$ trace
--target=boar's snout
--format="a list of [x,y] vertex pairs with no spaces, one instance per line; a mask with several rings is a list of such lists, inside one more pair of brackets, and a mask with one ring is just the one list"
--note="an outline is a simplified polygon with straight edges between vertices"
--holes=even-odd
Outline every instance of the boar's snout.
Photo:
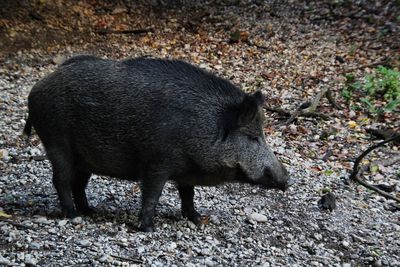
[[288,188],[294,184],[295,184],[295,180],[289,177],[287,181],[285,181],[287,182],[282,184],[282,185],[279,189],[283,190],[281,191],[286,191]]
[[295,180],[289,177],[288,173],[285,167],[281,163],[277,166],[279,166],[278,170],[273,171],[269,168],[268,167],[264,169],[264,174],[265,180],[266,178],[268,182],[265,186],[268,188],[274,188],[279,189],[283,191],[285,191],[291,186],[295,183]]

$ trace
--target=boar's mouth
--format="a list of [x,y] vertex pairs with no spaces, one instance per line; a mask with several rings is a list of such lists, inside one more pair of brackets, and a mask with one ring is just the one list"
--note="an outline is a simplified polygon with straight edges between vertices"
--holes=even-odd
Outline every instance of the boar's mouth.
[[264,178],[260,178],[255,180],[250,178],[249,177],[239,164],[237,164],[236,169],[236,176],[235,180],[240,183],[245,183],[253,185],[260,186],[264,188],[273,188],[273,185],[271,184],[260,183],[261,180],[265,180]]
[[285,182],[277,182],[275,178],[269,171],[270,170],[265,170],[263,177],[261,177],[255,180],[249,178],[245,171],[241,168],[239,164],[238,163],[236,170],[236,181],[237,181],[241,183],[245,183],[257,186],[264,189],[276,189],[280,190],[285,191],[293,184],[292,180],[286,177],[287,178],[285,178],[281,180]]

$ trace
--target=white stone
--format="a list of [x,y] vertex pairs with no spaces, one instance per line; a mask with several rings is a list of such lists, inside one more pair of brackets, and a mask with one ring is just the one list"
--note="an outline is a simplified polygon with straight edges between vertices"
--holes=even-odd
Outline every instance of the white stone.
[[26,264],[30,266],[36,266],[37,262],[37,260],[30,254],[25,254],[25,264]]
[[82,217],[76,217],[72,219],[71,222],[76,225],[78,224],[82,224],[83,220]]
[[172,242],[168,245],[167,250],[169,252],[174,252],[177,247],[177,244],[174,242]]
[[41,246],[39,243],[35,242],[31,242],[29,246],[30,246],[31,249],[38,250],[42,247]]
[[2,257],[0,254],[0,264],[5,265],[10,265],[11,264],[10,260],[7,260],[9,259]]
[[103,263],[108,261],[109,257],[109,255],[105,254],[103,256],[98,259],[98,261]]
[[58,222],[58,226],[60,227],[65,226],[68,222],[68,220],[61,220]]
[[268,217],[262,214],[257,213],[253,213],[249,215],[249,219],[257,222],[266,222],[268,221]]
[[348,247],[350,245],[349,242],[345,241],[343,241],[342,244],[344,247]]
[[0,149],[0,159],[4,161],[8,161],[9,157],[7,156],[9,155],[8,151],[4,149]]
[[89,240],[83,239],[85,240],[79,240],[78,243],[80,245],[83,247],[87,247],[91,245],[91,242]]
[[39,217],[38,217],[33,220],[35,223],[44,224],[50,224],[51,222],[49,220],[48,221],[46,217],[41,217],[43,216]]

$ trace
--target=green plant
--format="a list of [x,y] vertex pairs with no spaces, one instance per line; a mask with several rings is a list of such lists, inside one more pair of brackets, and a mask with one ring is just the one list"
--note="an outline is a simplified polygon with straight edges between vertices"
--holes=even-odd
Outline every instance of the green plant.
[[357,49],[357,46],[355,45],[351,45],[351,47],[349,49],[348,55],[353,56],[354,56]]
[[391,112],[399,106],[400,102],[400,72],[396,70],[391,69],[381,66],[379,66],[376,71],[376,75],[366,75],[365,80],[364,88],[366,91],[368,100],[372,102],[374,99],[378,99],[382,97],[388,103],[383,107],[383,111],[387,112]]
[[361,83],[358,81],[356,81],[356,78],[353,73],[352,75],[351,73],[345,75],[346,80],[345,82],[345,86],[342,90],[341,95],[348,101],[352,99],[354,91],[361,88]]
[[359,99],[363,104],[364,108],[371,114],[380,116],[384,113],[393,111],[400,106],[400,71],[380,66],[376,70],[374,74],[366,75],[362,81],[363,82],[358,81],[353,74],[348,74],[344,77],[346,78],[345,85],[341,93],[342,96],[348,101],[354,98],[353,95],[357,89],[364,96]]

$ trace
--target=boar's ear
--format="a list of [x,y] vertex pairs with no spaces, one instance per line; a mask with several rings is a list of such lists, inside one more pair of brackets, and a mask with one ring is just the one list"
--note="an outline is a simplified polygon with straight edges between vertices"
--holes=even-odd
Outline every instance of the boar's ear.
[[259,107],[263,104],[264,100],[264,98],[261,92],[257,91],[252,95],[246,95],[242,103],[240,104],[238,114],[237,123],[239,127],[244,126],[248,124],[253,121],[253,120],[256,116],[258,112]]
[[246,125],[250,123],[255,117],[257,115],[258,109],[264,102],[264,98],[261,92],[258,91],[252,95],[246,95],[241,103],[238,105],[227,108],[224,113],[222,120],[223,127],[222,140],[225,140],[228,136],[230,132],[238,128]]

